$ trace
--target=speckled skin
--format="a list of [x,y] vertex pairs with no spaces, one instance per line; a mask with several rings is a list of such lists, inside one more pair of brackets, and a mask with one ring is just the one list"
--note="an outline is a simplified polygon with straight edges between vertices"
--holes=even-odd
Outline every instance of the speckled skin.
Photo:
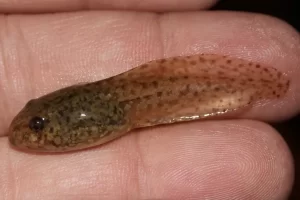
[[[186,57],[176,57],[148,62],[129,71],[107,79],[91,83],[76,85],[59,90],[28,102],[21,112],[12,121],[10,128],[9,140],[17,149],[41,152],[62,152],[82,149],[102,144],[117,138],[136,128],[198,119],[222,114],[242,108],[262,99],[273,99],[282,97],[287,91],[289,87],[289,81],[285,75],[273,68],[239,59],[210,54],[200,54]],[[29,120],[37,116],[45,119],[45,125],[41,131],[34,131],[29,128]]]

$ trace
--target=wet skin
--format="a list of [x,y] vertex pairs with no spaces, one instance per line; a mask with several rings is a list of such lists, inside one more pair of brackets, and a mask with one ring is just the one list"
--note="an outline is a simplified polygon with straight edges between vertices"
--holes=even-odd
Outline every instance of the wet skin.
[[83,149],[103,144],[119,137],[136,128],[187,121],[217,116],[235,111],[251,105],[259,100],[282,98],[289,88],[289,81],[286,76],[274,68],[262,65],[241,59],[218,55],[208,54],[199,54],[190,56],[169,58],[152,61],[139,66],[131,70],[113,77],[95,82],[71,86],[30,101],[26,105],[14,119],[11,124],[9,138],[10,143],[18,149],[39,152],[63,152]]

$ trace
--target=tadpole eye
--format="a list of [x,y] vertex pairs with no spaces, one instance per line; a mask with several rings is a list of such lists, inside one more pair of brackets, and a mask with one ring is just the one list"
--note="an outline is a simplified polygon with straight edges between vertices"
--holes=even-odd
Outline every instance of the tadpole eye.
[[45,124],[45,120],[43,118],[39,117],[34,117],[30,120],[29,124],[29,128],[34,131],[37,132],[43,130]]

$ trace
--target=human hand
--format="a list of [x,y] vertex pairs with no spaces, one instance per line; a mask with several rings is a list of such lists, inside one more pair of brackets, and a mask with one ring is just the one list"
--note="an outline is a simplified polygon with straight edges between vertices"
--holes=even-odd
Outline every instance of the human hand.
[[[106,11],[113,8],[140,10],[148,9],[152,11],[176,10],[185,11],[204,8],[210,5],[210,1],[145,1],[121,0],[110,3],[91,1],[87,3],[68,1],[31,1],[24,4],[13,5],[11,1],[0,5],[1,12],[22,12],[72,11],[89,7],[99,11],[90,11],[35,15],[1,15],[0,22],[0,103],[0,108],[3,114],[0,123],[1,131],[0,148],[1,168],[0,183],[0,199],[44,200],[63,199],[106,199],[110,200],[129,199],[255,199],[286,199],[293,183],[293,163],[289,150],[284,141],[276,131],[268,125],[259,121],[278,121],[286,119],[299,112],[299,84],[297,79],[300,74],[299,65],[300,42],[299,35],[289,26],[277,19],[256,14],[227,12],[204,11],[164,14],[112,11]],[[105,145],[84,151],[65,154],[39,155],[24,153],[14,150],[8,145],[7,132],[10,121],[28,100],[57,89],[80,82],[94,81],[118,74],[147,61],[158,58],[199,53],[213,53],[238,57],[273,66],[288,74],[291,80],[290,90],[285,99],[256,106],[246,114],[249,119],[199,121],[136,131]]]

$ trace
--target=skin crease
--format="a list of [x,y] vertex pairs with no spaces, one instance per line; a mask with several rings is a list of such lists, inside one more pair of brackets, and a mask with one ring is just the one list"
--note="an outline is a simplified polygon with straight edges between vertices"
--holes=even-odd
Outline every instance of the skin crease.
[[[1,111],[8,114],[2,116],[0,124],[3,137],[0,141],[1,170],[0,181],[0,199],[100,199],[177,199],[286,199],[293,183],[293,162],[286,144],[276,131],[266,124],[258,121],[277,121],[289,118],[299,112],[299,45],[299,35],[290,27],[276,19],[263,16],[237,13],[209,12],[183,13],[164,15],[158,18],[155,14],[135,13],[105,12],[100,11],[36,16],[12,16],[0,18],[1,57],[0,61]],[[94,81],[124,72],[131,67],[156,58],[199,53],[200,52],[224,54],[251,60],[273,66],[291,76],[291,87],[286,97],[282,100],[259,104],[244,116],[256,120],[232,120],[197,122],[145,130],[134,133],[101,147],[70,154],[52,155],[45,155],[26,154],[10,148],[6,135],[10,121],[28,100],[59,88],[79,82]],[[25,69],[31,71],[26,74]]]

